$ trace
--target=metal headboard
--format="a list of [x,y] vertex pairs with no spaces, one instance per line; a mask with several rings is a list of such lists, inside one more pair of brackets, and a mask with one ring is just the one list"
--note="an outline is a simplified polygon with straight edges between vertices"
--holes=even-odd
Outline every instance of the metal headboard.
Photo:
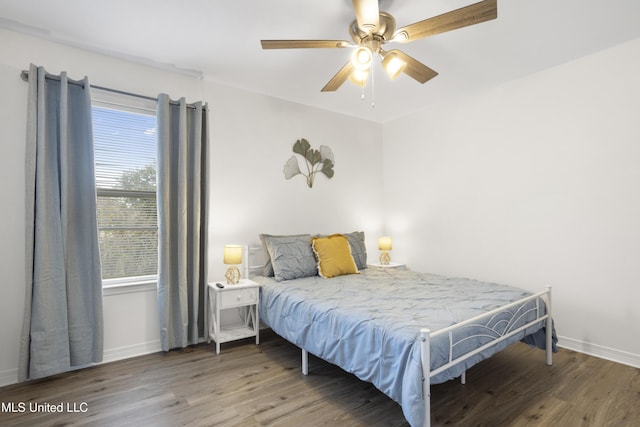
[[263,275],[263,271],[266,258],[266,255],[263,246],[258,244],[245,246],[245,258],[244,266],[243,277],[248,278],[255,276],[259,276]]

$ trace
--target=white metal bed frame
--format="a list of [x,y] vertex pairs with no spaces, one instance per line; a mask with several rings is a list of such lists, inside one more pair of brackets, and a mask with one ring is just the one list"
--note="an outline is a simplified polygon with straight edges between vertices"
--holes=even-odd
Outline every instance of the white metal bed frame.
[[[421,342],[422,383],[424,414],[424,427],[429,427],[431,424],[430,379],[436,375],[513,336],[535,325],[545,322],[545,350],[546,364],[552,366],[552,344],[553,334],[551,296],[551,287],[547,286],[544,291],[534,294],[475,317],[439,330],[432,332],[427,328],[421,328],[419,338]],[[515,329],[509,326],[502,332],[492,329],[493,335],[486,334],[467,336],[460,340],[454,341],[453,336],[454,332],[469,327],[487,327],[496,316],[507,314],[513,319],[517,320],[531,311],[535,311],[537,318]],[[430,369],[430,350],[431,340],[436,337],[445,334],[449,335],[449,359],[447,363],[433,370]],[[473,350],[455,357],[453,355],[453,348],[465,340],[475,337],[481,337],[491,339],[487,343]],[[306,376],[309,372],[308,351],[301,347],[302,374]],[[524,313],[519,310],[512,314],[509,309],[523,305],[531,301],[536,301],[536,306]],[[250,270],[255,270],[262,267],[252,266],[248,261],[245,270],[245,277],[249,276]],[[261,248],[247,247],[247,260],[250,252],[258,252]],[[546,308],[543,315],[540,305],[540,297],[544,301]],[[461,376],[462,385],[466,382],[466,371]],[[510,321],[510,325],[517,323]]]

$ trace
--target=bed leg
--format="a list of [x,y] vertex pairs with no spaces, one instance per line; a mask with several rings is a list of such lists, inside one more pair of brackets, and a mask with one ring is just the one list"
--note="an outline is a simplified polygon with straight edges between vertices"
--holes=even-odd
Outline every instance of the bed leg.
[[546,342],[545,348],[546,358],[546,364],[550,366],[552,365],[552,349],[553,329],[552,316],[551,286],[546,286],[547,294],[546,302],[547,308],[547,312],[548,316],[546,320],[545,330],[546,336],[545,334]]
[[467,370],[463,371],[460,378],[461,378],[461,384],[464,385],[466,384],[466,371]]
[[306,376],[308,375],[308,353],[305,349],[301,349],[302,351],[302,374]]
[[431,416],[430,409],[430,330],[425,328],[420,330],[421,350],[421,357],[423,381],[422,383],[424,414],[423,427],[430,427]]

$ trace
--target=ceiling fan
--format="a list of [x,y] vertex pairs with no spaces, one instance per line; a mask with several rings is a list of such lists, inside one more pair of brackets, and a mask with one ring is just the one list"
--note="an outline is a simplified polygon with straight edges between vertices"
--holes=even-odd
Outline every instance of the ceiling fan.
[[355,45],[345,40],[261,40],[262,49],[323,48],[339,48],[356,47],[349,62],[339,70],[323,88],[322,92],[336,91],[347,79],[361,86],[365,85],[374,55],[378,55],[381,59],[383,68],[390,78],[394,79],[402,72],[423,84],[439,74],[422,63],[398,49],[384,50],[383,46],[391,42],[406,43],[430,36],[497,18],[497,0],[486,0],[396,29],[395,19],[391,14],[379,10],[378,0],[352,0],[356,18],[349,27],[349,32]]

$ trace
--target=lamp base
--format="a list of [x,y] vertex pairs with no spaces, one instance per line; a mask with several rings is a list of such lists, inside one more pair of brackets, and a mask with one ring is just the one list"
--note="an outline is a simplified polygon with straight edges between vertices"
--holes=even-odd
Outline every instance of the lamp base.
[[382,251],[380,254],[379,260],[381,265],[389,265],[389,264],[391,260],[390,255],[388,251]]
[[239,269],[235,266],[230,266],[227,270],[225,274],[225,278],[227,279],[227,284],[236,284],[240,281],[241,275]]

